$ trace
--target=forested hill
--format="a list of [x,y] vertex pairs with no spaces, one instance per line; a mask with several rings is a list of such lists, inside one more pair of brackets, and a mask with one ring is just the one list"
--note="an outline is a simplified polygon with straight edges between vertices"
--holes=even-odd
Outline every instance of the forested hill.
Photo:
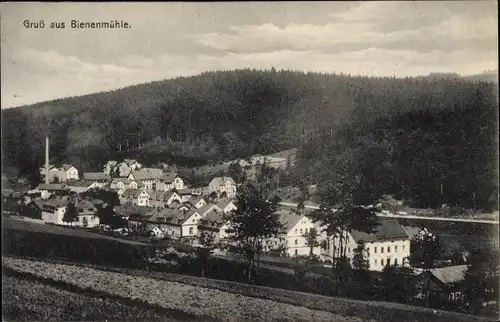
[[[491,140],[484,141],[471,137],[487,128],[491,131],[480,135],[495,133],[497,108],[496,99],[496,83],[469,81],[462,78],[447,77],[393,78],[373,78],[354,76],[286,71],[273,71],[244,70],[209,72],[196,76],[179,78],[133,86],[114,91],[52,101],[2,111],[3,147],[3,166],[17,166],[24,172],[43,161],[44,132],[49,132],[53,162],[71,162],[82,167],[84,171],[97,170],[107,158],[134,156],[148,162],[172,160],[185,163],[208,160],[232,159],[258,153],[264,154],[299,146],[303,142],[315,142],[321,137],[332,138],[348,134],[345,129],[361,131],[360,135],[378,120],[411,119],[415,114],[423,118],[417,122],[407,121],[404,126],[417,127],[418,131],[412,134],[415,141],[426,139],[432,133],[467,125],[465,137],[473,144],[470,148],[494,149]],[[445,130],[436,126],[427,129],[425,115],[442,115],[441,124],[447,125]],[[454,149],[444,137],[431,144],[440,144],[443,151]],[[464,122],[480,118],[481,124]]]

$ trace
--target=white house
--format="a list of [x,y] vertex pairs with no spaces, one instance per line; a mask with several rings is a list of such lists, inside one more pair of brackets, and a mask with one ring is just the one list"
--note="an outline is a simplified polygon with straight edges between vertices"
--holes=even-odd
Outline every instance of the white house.
[[[128,180],[133,181],[139,181],[144,185],[145,189],[152,190],[158,190],[156,186],[160,179],[162,175],[162,170],[160,169],[151,169],[147,170],[135,170],[131,171],[127,178]],[[157,170],[155,171],[152,170]]]
[[173,189],[180,190],[184,189],[185,187],[183,179],[178,176],[177,172],[169,171],[171,172],[166,172],[162,174],[157,183],[157,190],[159,190],[168,191]]
[[203,218],[212,212],[222,212],[222,208],[221,210],[216,204],[207,203],[207,204],[203,206],[198,209],[196,209],[198,212]]
[[[79,173],[77,168],[72,165],[64,164],[60,167],[56,167],[52,165],[49,166],[49,182],[53,182],[57,180],[58,183],[71,181],[74,180],[79,180]],[[45,168],[40,168],[41,177],[45,177]]]
[[110,183],[109,188],[114,191],[116,191],[119,196],[123,194],[125,190],[130,189],[145,189],[145,187],[140,180],[130,180],[126,178],[113,178]]
[[87,172],[83,173],[83,179],[87,181],[89,181],[95,183],[97,187],[102,188],[106,187],[111,181],[111,177],[102,172]]
[[61,179],[60,177],[61,182],[63,182],[75,180],[79,180],[79,172],[77,168],[72,165],[67,164],[63,164],[61,168],[60,169]]
[[130,204],[138,206],[142,206],[149,207],[150,205],[150,195],[146,190],[140,189],[126,189],[122,195],[120,197],[120,203],[123,204]]
[[[346,248],[346,256],[351,262],[355,253],[354,251],[360,242],[365,242],[365,256],[369,263],[369,270],[380,271],[387,265],[397,265],[404,266],[408,264],[407,259],[410,254],[410,239],[406,232],[396,219],[385,219],[379,219],[379,224],[372,233],[367,233],[355,230],[347,234],[347,243],[344,243]],[[340,252],[338,238],[328,238],[326,245],[326,249],[322,249],[321,258],[332,260],[334,252],[337,254]]]
[[[303,234],[309,233],[312,228],[316,228],[311,219],[304,215],[299,215],[287,210],[281,209],[276,213],[280,217],[280,221],[283,225],[285,229],[285,233],[278,238],[273,238],[267,241],[266,250],[276,249],[280,246],[284,246],[287,256],[293,257],[294,256],[306,256],[310,254],[310,248]],[[313,247],[313,254],[318,255],[320,254],[320,247]]]
[[189,204],[193,207],[197,209],[201,208],[202,207],[207,204],[207,203],[203,196],[199,196],[201,197],[194,198],[188,201],[187,203]]
[[152,229],[154,227],[158,227],[162,232],[174,238],[187,237],[195,238],[198,233],[198,226],[201,216],[195,209],[185,212],[169,208],[163,208],[165,209],[155,210],[147,213],[143,222],[147,224],[148,229]]
[[217,205],[225,214],[229,213],[232,211],[237,209],[237,208],[234,202],[230,201],[220,201]]
[[120,177],[127,177],[130,173],[131,171],[135,171],[141,169],[142,165],[134,159],[126,159],[122,162],[118,163],[115,167],[115,171],[117,170],[119,178]]
[[81,200],[76,202],[76,207],[78,215],[78,222],[75,224],[82,227],[97,227],[100,223],[99,218],[97,215],[97,210],[93,203],[85,200]]
[[65,224],[63,221],[64,214],[66,213],[68,204],[69,202],[67,198],[59,198],[55,199],[45,200],[41,205],[41,212],[42,220],[46,223],[50,223],[62,225]]
[[199,196],[208,195],[209,188],[207,187],[191,187],[193,197],[194,196]]
[[234,180],[230,177],[217,177],[213,178],[209,185],[209,193],[215,192],[220,196],[225,193],[226,194],[228,198],[234,198],[236,195],[237,186]]
[[41,212],[42,218],[45,223],[51,223],[59,225],[68,225],[84,227],[95,227],[99,225],[99,218],[97,215],[97,211],[95,207],[91,202],[83,200],[81,201],[75,199],[75,206],[78,218],[76,221],[69,223],[63,221],[64,216],[68,210],[69,198],[64,197],[62,198],[56,198],[44,201],[41,204]]
[[149,191],[148,193],[150,196],[150,206],[158,208],[164,208],[170,205],[174,202],[178,202],[180,205],[181,201],[181,197],[175,192],[171,191]]
[[209,213],[204,217],[200,221],[198,227],[198,237],[202,233],[208,233],[213,236],[216,243],[224,241],[228,236],[227,230],[229,227],[229,221],[224,218],[224,213],[220,210],[216,210],[218,211],[213,211]]
[[196,210],[198,209],[191,209],[191,210],[185,213],[181,222],[182,227],[181,229],[181,233],[182,237],[191,237],[195,238],[198,234],[198,226],[199,222],[202,218],[201,214]]

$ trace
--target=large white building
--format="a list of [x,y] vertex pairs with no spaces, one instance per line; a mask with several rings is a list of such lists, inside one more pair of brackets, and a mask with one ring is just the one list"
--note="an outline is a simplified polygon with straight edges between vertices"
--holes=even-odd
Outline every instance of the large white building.
[[[369,233],[353,230],[347,234],[347,242],[344,243],[347,258],[351,261],[355,253],[354,251],[360,241],[365,243],[365,257],[368,261],[370,270],[381,271],[387,265],[407,265],[407,259],[410,254],[410,239],[406,232],[396,219],[379,219],[379,224],[375,229],[373,233]],[[321,257],[324,259],[332,259],[335,251],[337,257],[340,250],[338,239],[329,238],[326,244],[326,248],[321,249]]]
[[[286,254],[291,257],[298,256],[305,256],[310,255],[310,248],[304,235],[310,232],[315,226],[311,219],[304,215],[300,215],[284,209],[280,209],[277,214],[280,218],[280,222],[284,225],[285,231],[283,235],[278,238],[273,238],[268,241],[266,249],[269,250],[278,248],[280,245],[285,248]],[[313,247],[313,254],[318,255],[320,254],[320,247]]]

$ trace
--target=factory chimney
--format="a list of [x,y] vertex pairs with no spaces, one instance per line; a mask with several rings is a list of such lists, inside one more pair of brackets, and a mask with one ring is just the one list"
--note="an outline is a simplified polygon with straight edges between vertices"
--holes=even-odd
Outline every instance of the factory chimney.
[[49,184],[49,139],[47,135],[46,134],[45,151],[45,183],[48,184]]

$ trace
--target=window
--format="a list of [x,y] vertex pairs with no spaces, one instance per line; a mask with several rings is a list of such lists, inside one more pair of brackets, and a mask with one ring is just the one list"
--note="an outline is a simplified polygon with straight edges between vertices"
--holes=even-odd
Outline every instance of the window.
[[402,249],[404,252],[405,246],[405,245],[402,245]]
[[384,261],[385,260],[381,259],[381,265],[384,266]]
[[384,247],[381,247],[381,253],[384,253]]
[[193,234],[193,227],[190,227],[189,230],[189,234]]
[[300,230],[300,233],[304,232],[303,231],[302,227]]
[[377,263],[377,259],[374,260],[374,264],[376,267]]
[[298,251],[299,250],[295,249],[295,255],[298,255]]
[[298,233],[298,229],[295,229],[295,233]]
[[390,253],[390,246],[388,246],[387,249],[387,253]]
[[396,257],[394,260],[394,264],[397,265],[398,265],[398,260]]
[[374,253],[377,253],[377,247],[375,245],[374,249]]
[[306,229],[305,227],[305,233],[309,232],[308,231],[307,227]]
[[298,245],[298,239],[295,239],[295,245]]
[[387,265],[391,265],[390,264],[391,259],[389,258],[387,258]]
[[396,246],[395,244],[394,251],[395,252],[397,252],[398,248],[397,244]]
[[369,256],[370,251],[370,247],[367,247],[366,250]]

